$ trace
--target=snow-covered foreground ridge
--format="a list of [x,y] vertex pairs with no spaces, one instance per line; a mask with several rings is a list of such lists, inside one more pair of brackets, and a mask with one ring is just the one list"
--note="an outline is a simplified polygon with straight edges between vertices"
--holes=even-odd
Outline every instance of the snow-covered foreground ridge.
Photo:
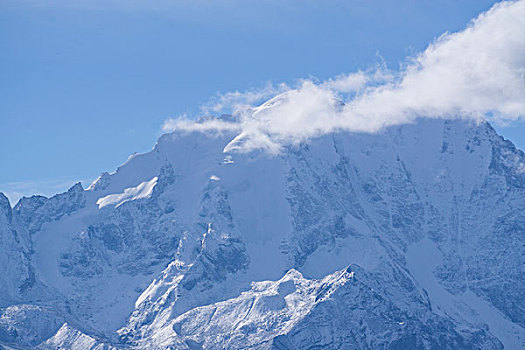
[[383,348],[514,349],[525,348],[524,314],[525,155],[487,125],[458,120],[422,119],[412,124],[392,127],[376,134],[334,132],[298,145],[285,147],[275,156],[263,152],[223,153],[224,149],[236,135],[234,130],[217,133],[180,131],[162,136],[152,152],[135,156],[112,174],[105,173],[85,191],[80,184],[52,198],[37,196],[21,199],[14,207],[0,194],[0,265],[8,268],[0,269],[0,347],[19,349],[344,349]]

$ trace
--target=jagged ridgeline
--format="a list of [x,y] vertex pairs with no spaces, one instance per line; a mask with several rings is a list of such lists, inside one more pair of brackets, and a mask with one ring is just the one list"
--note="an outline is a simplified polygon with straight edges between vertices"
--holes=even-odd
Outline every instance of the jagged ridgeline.
[[225,146],[237,135],[227,131],[217,134],[178,131],[161,137],[152,152],[134,156],[113,174],[104,174],[86,190],[79,183],[68,191],[50,198],[35,196],[22,199],[12,208],[5,196],[0,196],[0,339],[1,346],[17,349],[248,349],[472,349],[525,348],[524,278],[525,204],[525,154],[497,134],[488,123],[422,119],[413,124],[392,127],[376,134],[342,132],[325,135],[299,145],[285,147],[280,154],[223,152]]

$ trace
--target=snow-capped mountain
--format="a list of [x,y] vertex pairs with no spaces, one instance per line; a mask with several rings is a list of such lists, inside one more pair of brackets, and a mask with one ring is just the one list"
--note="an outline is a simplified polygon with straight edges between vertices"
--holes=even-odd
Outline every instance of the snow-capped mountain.
[[19,349],[374,349],[437,349],[525,349],[525,246],[525,154],[496,133],[489,124],[458,120],[420,119],[416,123],[390,127],[377,134],[341,132],[328,134],[298,145],[286,146],[277,156],[260,151],[244,153],[224,149],[236,136],[235,131],[209,132],[176,132],[162,136],[151,152],[134,156],[112,174],[104,173],[86,190],[79,183],[66,192],[50,198],[39,196],[23,198],[12,208],[5,196],[0,195],[0,278],[0,347]]

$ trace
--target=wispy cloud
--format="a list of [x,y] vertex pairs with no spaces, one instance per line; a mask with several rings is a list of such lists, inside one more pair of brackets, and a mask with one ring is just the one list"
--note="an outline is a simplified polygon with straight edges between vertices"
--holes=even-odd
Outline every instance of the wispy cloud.
[[246,108],[272,97],[277,94],[290,90],[290,87],[283,83],[278,85],[274,85],[269,83],[264,87],[259,89],[255,89],[242,92],[236,91],[219,94],[211,99],[207,104],[201,106],[201,110],[204,114],[217,113],[223,113],[236,114],[244,112]]
[[[181,130],[232,130],[239,133],[226,147],[225,151],[248,151],[261,148],[273,153],[279,152],[283,144],[300,142],[312,137],[339,130],[366,132],[375,132],[387,126],[413,122],[417,117],[438,118],[471,118],[477,120],[487,118],[496,122],[519,120],[525,116],[525,0],[500,3],[474,20],[461,32],[444,34],[428,46],[424,52],[407,60],[405,65],[400,71],[390,71],[382,67],[340,76],[321,82],[310,79],[300,81],[296,86],[269,85],[259,91],[236,92],[218,96],[214,104],[204,107],[203,112],[229,112],[236,115],[235,121],[213,120],[194,122],[187,119],[170,120],[165,123],[164,131]],[[274,95],[278,96],[257,107],[253,107],[263,98],[267,98]]]

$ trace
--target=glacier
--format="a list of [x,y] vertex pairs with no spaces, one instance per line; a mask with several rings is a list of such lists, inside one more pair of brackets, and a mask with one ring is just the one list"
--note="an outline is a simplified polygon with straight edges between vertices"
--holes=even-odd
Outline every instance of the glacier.
[[224,148],[237,138],[235,130],[209,131],[177,131],[161,136],[152,151],[134,156],[112,173],[104,173],[85,190],[80,183],[53,197],[34,196],[21,199],[12,207],[5,195],[0,195],[0,305],[0,347],[8,349],[474,349],[525,349],[525,154],[501,136],[487,122],[420,118],[414,123],[389,127],[377,133],[333,132],[296,145],[286,145],[278,155],[256,150],[244,153]]

